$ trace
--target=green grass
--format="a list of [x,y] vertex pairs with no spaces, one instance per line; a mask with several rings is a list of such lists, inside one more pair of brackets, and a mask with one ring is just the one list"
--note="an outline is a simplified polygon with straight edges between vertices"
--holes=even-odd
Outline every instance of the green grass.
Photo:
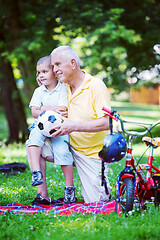
[[48,240],[53,239],[65,240],[72,239],[70,240],[89,239],[87,240],[96,239],[111,239],[109,240],[119,239],[124,240],[129,239],[140,240],[138,239],[155,240],[159,240],[159,222],[160,218],[158,212],[155,215],[155,211],[150,210],[146,212],[126,218],[122,216],[121,217],[114,214],[106,215],[87,215],[73,214],[69,216],[60,216],[46,215],[40,214],[28,216],[29,215],[17,215],[9,214],[2,216],[1,235],[1,239],[15,239],[19,240],[24,239],[44,239]]
[[[47,214],[38,213],[38,214],[27,215],[8,213],[5,215],[0,215],[0,239],[18,240],[25,239],[32,239],[36,240],[43,239],[49,240],[54,239],[72,240],[109,239],[113,240],[116,239],[127,240],[125,239],[136,240],[142,239],[147,240],[159,240],[160,232],[159,224],[160,220],[160,215],[153,205],[149,205],[146,211],[140,211],[134,212],[131,216],[125,217],[124,215],[120,216],[113,213],[107,215],[80,214],[74,213],[68,216],[59,216],[51,213]],[[31,179],[30,171],[28,166],[24,173],[13,175],[0,175],[0,205],[6,205],[12,202],[17,202],[26,205],[30,205],[31,202],[35,197],[37,193],[36,188],[32,187],[30,183]],[[3,112],[0,111],[0,122],[2,132],[0,131],[1,148],[0,155],[0,164],[15,162],[22,162],[28,165],[26,155],[25,146],[21,144],[13,144],[6,147],[3,143],[3,139],[7,139],[7,126]],[[159,106],[141,105],[117,102],[112,102],[113,108],[117,107],[121,115],[127,119],[131,118],[144,120],[146,119],[153,122],[158,119]],[[60,167],[58,167],[51,163],[47,163],[47,182],[49,194],[52,198],[58,198],[63,196],[64,188],[64,178]],[[112,199],[115,199],[116,195],[115,184],[118,173],[123,169],[125,160],[124,159],[119,162],[109,165],[109,176],[112,189]],[[76,189],[76,195],[79,201],[82,201],[80,182],[76,169],[74,167],[74,181]],[[133,153],[138,159],[145,150],[145,143],[139,143],[134,145]],[[155,150],[155,158],[156,156],[155,164],[159,166],[158,158],[160,155],[160,147]],[[141,160],[145,162],[147,158],[147,152]]]

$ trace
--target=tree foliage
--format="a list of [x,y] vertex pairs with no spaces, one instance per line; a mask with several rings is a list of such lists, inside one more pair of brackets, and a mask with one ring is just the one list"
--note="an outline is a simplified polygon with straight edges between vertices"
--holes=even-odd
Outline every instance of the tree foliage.
[[[120,91],[128,86],[127,77],[127,72],[133,68],[135,70],[129,72],[134,75],[145,69],[148,69],[156,64],[156,59],[153,53],[153,46],[159,42],[160,31],[159,27],[160,21],[159,17],[160,11],[160,3],[155,0],[144,0],[140,1],[136,0],[131,1],[121,0],[105,1],[101,0],[97,1],[65,1],[61,0],[59,3],[59,8],[63,1],[63,11],[66,13],[59,16],[59,22],[58,23],[62,28],[61,34],[63,35],[62,44],[64,40],[64,34],[67,33],[70,38],[70,42],[73,42],[71,37],[76,35],[83,38],[84,41],[79,42],[81,45],[81,50],[84,48],[81,54],[85,67],[90,67],[91,72],[94,74],[101,72],[101,75],[105,77],[105,80],[108,85]],[[70,4],[73,7],[69,10]]]
[[92,33],[87,36],[87,46],[85,46],[85,56],[87,56],[86,65],[92,66],[92,73],[95,74],[98,72],[102,73],[102,75],[108,86],[113,87],[119,90],[119,91],[124,90],[125,86],[127,86],[126,76],[126,72],[129,66],[129,63],[127,57],[127,49],[124,43],[122,42],[126,42],[133,46],[137,44],[141,39],[140,35],[136,34],[134,30],[128,29],[120,23],[120,19],[122,12],[123,14],[123,9],[112,9],[107,12],[108,20],[104,22],[103,27],[95,29]]

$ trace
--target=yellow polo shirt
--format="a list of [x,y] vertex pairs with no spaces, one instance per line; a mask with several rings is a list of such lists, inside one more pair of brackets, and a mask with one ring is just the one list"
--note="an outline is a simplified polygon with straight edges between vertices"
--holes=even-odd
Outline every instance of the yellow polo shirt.
[[[69,84],[67,85],[68,95],[68,118],[74,121],[81,121],[83,122],[93,120],[105,116],[104,111],[102,111],[102,106],[106,107],[110,109],[110,96],[107,88],[102,80],[93,77],[85,72],[85,78],[83,83],[72,95]],[[93,133],[81,132],[74,132],[70,133],[70,144],[74,149],[88,157],[93,158],[98,158],[98,152],[102,149],[104,136],[109,132],[105,131]]]

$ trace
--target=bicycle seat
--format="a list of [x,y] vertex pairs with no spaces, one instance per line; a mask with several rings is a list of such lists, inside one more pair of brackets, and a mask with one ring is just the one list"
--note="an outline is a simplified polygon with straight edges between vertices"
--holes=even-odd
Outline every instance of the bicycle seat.
[[156,147],[159,147],[160,145],[160,138],[156,137],[158,138],[143,137],[142,139],[143,143],[144,141],[147,146],[148,146],[148,145]]

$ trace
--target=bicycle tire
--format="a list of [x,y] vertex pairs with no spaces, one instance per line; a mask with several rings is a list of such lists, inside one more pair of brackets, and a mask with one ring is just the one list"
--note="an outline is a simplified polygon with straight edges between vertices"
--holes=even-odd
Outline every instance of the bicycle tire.
[[119,196],[117,196],[116,205],[116,213],[121,214],[122,212],[124,213],[128,213],[128,212],[133,210],[134,194],[134,183],[133,179],[128,178],[124,178],[120,181],[122,182],[120,186]]
[[156,189],[154,195],[154,203],[155,207],[159,208],[160,202],[160,191],[157,190],[159,189]]

